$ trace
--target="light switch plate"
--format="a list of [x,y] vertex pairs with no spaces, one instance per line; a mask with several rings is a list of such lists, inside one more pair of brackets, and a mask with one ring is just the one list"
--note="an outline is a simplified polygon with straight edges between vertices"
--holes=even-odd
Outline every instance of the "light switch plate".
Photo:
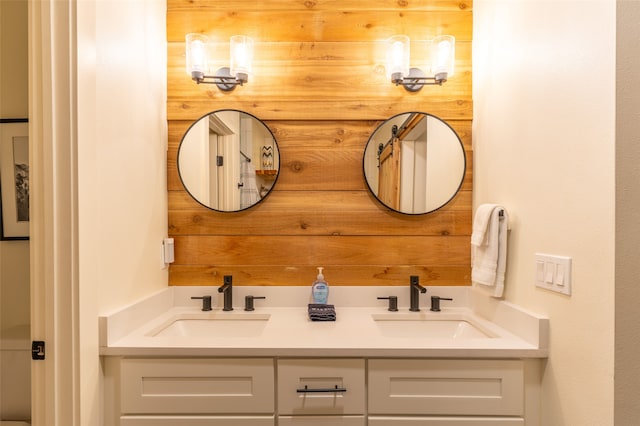
[[535,275],[534,279],[537,287],[549,290],[570,296],[571,294],[571,257],[536,253],[534,266],[535,270]]
[[163,268],[166,268],[168,264],[173,263],[175,259],[174,250],[174,238],[164,238],[162,245],[162,262]]

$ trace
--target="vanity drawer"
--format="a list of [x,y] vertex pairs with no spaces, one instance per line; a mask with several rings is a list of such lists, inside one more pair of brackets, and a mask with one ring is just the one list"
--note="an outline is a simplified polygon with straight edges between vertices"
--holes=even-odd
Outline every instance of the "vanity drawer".
[[474,418],[472,417],[412,417],[397,418],[391,417],[369,417],[368,422],[368,426],[525,426],[524,419],[520,418],[481,417]]
[[494,415],[519,416],[523,414],[524,384],[524,369],[522,360],[447,360],[427,359],[423,360],[407,359],[374,359],[369,361],[369,377],[368,388],[369,412],[373,414],[434,415]]
[[364,416],[349,416],[345,417],[339,416],[286,416],[278,418],[278,426],[325,426],[329,425],[334,426],[365,426],[366,422]]
[[201,416],[197,417],[193,416],[122,416],[120,422],[120,426],[274,426],[275,422],[274,417],[230,416]]
[[197,358],[172,359],[156,358],[124,358],[121,363],[121,412],[125,414],[211,414],[274,413],[274,365],[272,359],[219,359]]
[[361,359],[283,359],[278,361],[278,403],[280,415],[350,415],[365,414],[365,361]]

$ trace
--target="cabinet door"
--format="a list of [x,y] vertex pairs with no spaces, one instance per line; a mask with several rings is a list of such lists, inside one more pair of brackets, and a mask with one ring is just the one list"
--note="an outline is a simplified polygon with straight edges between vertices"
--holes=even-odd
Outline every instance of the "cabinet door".
[[374,359],[369,361],[369,412],[373,414],[434,415],[490,415],[523,416],[524,382],[524,372],[522,360],[447,360],[427,359],[423,360],[409,359]]
[[289,415],[352,415],[365,414],[365,364],[363,359],[284,359],[278,361],[278,405],[280,414]]
[[126,414],[218,414],[274,414],[274,365],[272,359],[220,359],[198,358],[172,359],[156,358],[133,358],[121,360],[121,413]]
[[275,422],[274,417],[224,416],[204,416],[200,417],[188,416],[122,416],[120,422],[120,426],[274,426]]
[[368,422],[368,426],[525,426],[524,418],[503,418],[493,417],[473,418],[469,417],[465,418],[457,417],[404,417],[400,418],[375,416],[377,417],[369,417]]

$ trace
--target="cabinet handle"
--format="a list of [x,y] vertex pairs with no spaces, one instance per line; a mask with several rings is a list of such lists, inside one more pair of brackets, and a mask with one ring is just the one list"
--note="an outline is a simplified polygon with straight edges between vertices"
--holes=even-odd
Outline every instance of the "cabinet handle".
[[304,389],[297,389],[297,393],[324,393],[341,392],[345,392],[348,390],[345,388],[339,388],[338,385],[335,385],[335,388],[310,388],[309,389],[307,385],[305,385]]

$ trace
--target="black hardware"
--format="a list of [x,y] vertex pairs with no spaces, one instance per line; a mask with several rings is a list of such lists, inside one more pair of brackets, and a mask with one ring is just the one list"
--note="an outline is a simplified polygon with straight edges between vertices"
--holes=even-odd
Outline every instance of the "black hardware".
[[241,151],[239,151],[241,155],[245,160],[247,162],[251,162],[251,158],[250,158],[245,154]]
[[376,299],[381,300],[389,300],[388,306],[388,310],[393,312],[398,311],[397,302],[398,304],[397,297],[398,296],[389,296],[387,297],[379,297]]
[[245,183],[241,182],[237,184],[238,188],[241,188],[245,185],[243,184]]
[[235,76],[231,76],[229,67],[224,67],[217,70],[215,75],[206,75],[200,71],[191,71],[192,80],[199,84],[215,84],[221,91],[232,91],[237,86],[241,86],[248,81],[248,74],[238,72]]
[[43,341],[33,341],[32,344],[32,359],[35,360],[44,360],[45,358],[45,342]]
[[191,297],[191,299],[196,300],[201,300],[203,301],[202,306],[202,311],[211,311],[212,309],[212,298],[209,294],[204,296],[196,297]]
[[257,299],[266,299],[266,297],[262,296],[256,296],[249,295],[245,296],[245,311],[253,311],[255,310],[254,305],[254,300]]
[[431,311],[437,312],[441,311],[440,306],[440,301],[442,300],[446,300],[451,301],[454,299],[450,298],[444,298],[437,296],[431,296]]
[[410,311],[415,312],[420,311],[419,306],[419,293],[426,293],[427,289],[419,284],[419,276],[410,276]]
[[218,156],[220,155],[216,156],[216,164],[218,167],[223,166],[223,156]]
[[348,390],[345,388],[339,388],[338,385],[335,385],[335,388],[310,388],[309,389],[307,385],[305,385],[304,389],[297,389],[297,393],[330,393],[341,392],[345,392]]
[[232,294],[232,275],[225,275],[223,278],[223,285],[217,289],[219,293],[224,293],[223,307],[223,311],[233,311]]

